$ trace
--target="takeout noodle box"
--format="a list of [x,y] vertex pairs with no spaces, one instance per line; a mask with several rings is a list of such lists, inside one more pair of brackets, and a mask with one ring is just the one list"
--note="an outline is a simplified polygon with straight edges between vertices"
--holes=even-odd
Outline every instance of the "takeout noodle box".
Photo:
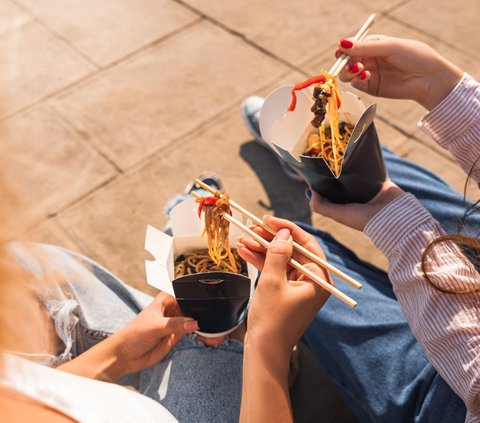
[[[239,326],[247,317],[248,305],[253,293],[258,272],[251,264],[247,263],[248,276],[227,272],[212,272],[198,273],[175,278],[174,273],[174,264],[175,258],[184,253],[207,248],[207,240],[206,235],[202,237],[205,222],[197,216],[198,205],[193,198],[182,202],[172,209],[170,213],[173,237],[149,225],[146,232],[145,249],[150,252],[154,260],[145,260],[147,283],[175,297],[183,314],[198,320],[200,330],[196,333],[208,337],[221,336],[229,333]],[[237,227],[230,225],[230,243],[234,246],[236,237],[243,234]],[[238,220],[248,225],[246,220],[238,211],[232,210],[233,216]]]
[[324,158],[316,158],[303,155],[307,144],[308,134],[319,131],[310,124],[314,114],[310,110],[314,102],[312,98],[313,86],[297,92],[297,104],[294,112],[287,112],[293,86],[281,86],[269,94],[260,112],[259,124],[262,137],[277,154],[302,174],[310,186],[321,195],[336,203],[367,202],[377,194],[386,178],[386,170],[374,122],[376,105],[366,108],[359,98],[350,92],[342,92],[342,111],[340,115],[340,122],[344,121],[354,126],[338,177],[331,170]]

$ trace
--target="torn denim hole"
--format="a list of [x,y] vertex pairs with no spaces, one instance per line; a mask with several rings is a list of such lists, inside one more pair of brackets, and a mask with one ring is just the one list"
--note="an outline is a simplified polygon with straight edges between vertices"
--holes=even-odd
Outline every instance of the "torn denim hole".
[[54,321],[56,333],[63,342],[65,346],[65,350],[59,355],[56,358],[54,366],[57,366],[71,359],[72,357],[72,349],[74,340],[73,333],[79,319],[75,313],[80,305],[73,299],[64,299],[60,300],[52,299],[48,300],[44,300],[44,304],[48,311],[53,321]]

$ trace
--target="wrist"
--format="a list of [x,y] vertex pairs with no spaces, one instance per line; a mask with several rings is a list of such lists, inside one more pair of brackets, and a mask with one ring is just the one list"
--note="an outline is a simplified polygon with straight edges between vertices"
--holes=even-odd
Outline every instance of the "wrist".
[[271,331],[253,330],[249,328],[245,336],[244,345],[244,355],[252,355],[269,359],[275,358],[276,366],[288,368],[293,347],[293,346],[287,344],[283,336],[274,336]]
[[425,95],[416,101],[430,111],[443,101],[453,90],[462,78],[463,76],[463,71],[459,68],[444,58],[440,56],[436,67],[437,71],[430,76]]
[[58,369],[66,372],[93,379],[108,382],[115,382],[127,373],[124,368],[123,362],[119,357],[117,340],[112,336],[96,345],[72,360],[58,367]]

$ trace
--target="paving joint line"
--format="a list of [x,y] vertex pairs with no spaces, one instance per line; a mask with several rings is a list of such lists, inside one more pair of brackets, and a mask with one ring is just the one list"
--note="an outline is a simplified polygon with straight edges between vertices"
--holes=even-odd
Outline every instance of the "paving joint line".
[[403,0],[387,9],[383,11],[382,10],[382,14],[388,14],[394,11],[408,3],[412,1],[413,0]]
[[264,47],[258,44],[254,41],[249,38],[244,34],[231,28],[230,27],[198,9],[190,5],[183,0],[172,0],[185,8],[196,14],[201,18],[209,22],[235,37],[239,38],[247,44],[252,47],[269,57],[287,66],[292,70],[302,72],[300,68],[287,60],[273,53]]
[[[158,148],[151,151],[149,155],[141,159],[140,160],[124,170],[125,174],[129,174],[147,164],[161,153],[163,153],[171,148],[173,149],[180,145],[179,140],[187,138],[213,124],[229,113],[231,113],[241,100],[242,99],[238,99],[226,106],[220,111],[206,118],[193,128],[171,140],[166,144]],[[287,70],[286,72],[282,73],[273,80],[255,89],[256,93],[262,91],[268,88],[277,81],[280,80],[292,72],[292,70]],[[240,116],[240,108],[239,110],[239,118]]]
[[83,140],[89,145],[104,159],[115,169],[118,174],[123,174],[124,172],[122,168],[93,142],[87,132],[80,129],[72,122],[60,112],[57,108],[55,104],[46,103],[45,106],[49,108],[52,112],[56,114],[60,120],[61,120],[68,126]]
[[[147,165],[162,153],[170,149],[173,151],[177,148],[181,148],[179,140],[190,137],[195,133],[217,122],[222,118],[232,112],[239,101],[238,99],[217,113],[207,118],[190,130],[173,139],[167,144],[155,149],[144,158],[122,170],[122,172],[112,177],[73,200],[55,212],[48,215],[47,218],[53,218],[75,206],[82,200],[107,187]],[[292,72],[289,70],[280,75],[272,81],[256,89],[256,91],[262,91]]]
[[60,224],[59,220],[55,217],[47,217],[40,220],[31,226],[23,232],[22,236],[28,240],[27,234],[32,231],[39,229],[43,224],[51,222],[59,227],[65,237],[77,247],[81,250],[83,248],[69,232],[65,229],[63,225]]
[[97,71],[101,66],[98,64],[65,38],[60,34],[51,28],[42,20],[27,8],[20,3],[16,0],[11,0],[16,6],[22,10],[34,20],[38,24],[49,33],[71,49],[89,63],[89,64],[94,66]]
[[0,117],[0,123],[8,120],[30,111],[42,103],[52,99],[56,97],[60,97],[76,87],[89,82],[102,75],[116,66],[128,61],[138,54],[139,54],[170,38],[179,33],[201,23],[201,19],[197,19],[155,40],[148,44],[143,46],[136,50],[129,53],[118,60],[96,69],[82,77],[58,89],[27,105],[22,107],[11,113]]
[[46,215],[47,218],[54,218],[65,211],[75,206],[84,199],[105,187],[110,185],[114,180],[118,179],[120,175],[114,175],[102,182],[96,186],[90,189],[85,192],[61,207],[57,210]]
[[[405,21],[390,14],[382,11],[382,15],[386,16],[393,21],[400,25],[429,37],[439,43],[455,51],[461,52],[462,54],[471,55],[473,52],[465,50],[456,45],[450,43],[450,42],[443,39],[435,35]],[[475,55],[476,59],[478,57]]]

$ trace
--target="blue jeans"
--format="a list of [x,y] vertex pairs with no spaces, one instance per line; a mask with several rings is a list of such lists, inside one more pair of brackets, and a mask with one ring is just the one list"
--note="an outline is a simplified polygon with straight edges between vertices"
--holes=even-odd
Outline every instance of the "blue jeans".
[[[36,286],[37,294],[46,306],[55,324],[57,332],[65,347],[59,356],[43,354],[31,354],[26,357],[53,367],[75,357],[124,327],[144,308],[152,301],[152,297],[125,284],[103,267],[87,258],[59,247],[40,244],[42,260],[55,270],[55,275],[61,274],[63,280],[61,284],[42,284],[44,277],[43,269],[29,252],[31,250],[15,244],[14,250],[24,267],[38,277],[40,286]],[[142,393],[158,401],[165,407],[182,423],[194,422],[208,423],[216,421],[237,423],[240,410],[243,346],[239,341],[230,340],[217,347],[208,347],[197,340],[195,335],[184,336],[162,362],[143,371],[124,377],[119,383],[132,386]]]
[[[316,236],[325,252],[329,262],[363,284],[362,291],[357,291],[333,275],[334,280],[344,292],[359,299],[359,306],[351,311],[342,303],[333,298],[322,308],[302,338],[317,356],[323,369],[336,384],[343,397],[361,422],[390,422],[454,423],[465,421],[466,409],[464,403],[438,374],[428,361],[420,345],[414,337],[397,301],[387,274],[383,271],[360,259],[351,251],[328,234],[306,225],[299,224],[306,230]],[[397,156],[385,147],[383,151],[390,178],[405,190],[415,195],[440,223],[447,232],[457,232],[457,222],[471,203],[467,202],[438,177],[418,166]],[[473,226],[480,224],[480,220],[477,216],[471,218],[469,223]]]

